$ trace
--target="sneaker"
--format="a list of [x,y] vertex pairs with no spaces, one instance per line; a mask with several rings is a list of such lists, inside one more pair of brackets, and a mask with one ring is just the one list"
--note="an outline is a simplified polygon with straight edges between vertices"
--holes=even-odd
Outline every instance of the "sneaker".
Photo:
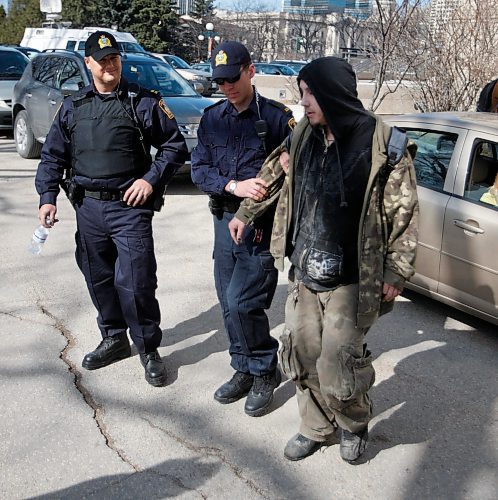
[[313,454],[324,445],[324,442],[315,441],[306,437],[299,433],[291,438],[288,442],[284,450],[284,456],[289,460],[294,461],[301,460]]
[[273,392],[281,384],[281,376],[280,372],[277,368],[273,373],[260,376],[254,376],[254,382],[249,392],[245,405],[245,413],[250,416],[256,417],[261,416],[267,411],[273,399]]
[[104,338],[95,350],[85,355],[82,364],[83,368],[90,370],[99,369],[117,361],[131,356],[131,349],[126,332],[124,332],[117,335],[109,336]]
[[214,399],[222,404],[228,404],[236,401],[247,395],[253,384],[254,378],[252,375],[237,371],[230,380],[218,388],[214,394]]
[[366,428],[358,433],[352,433],[345,429],[341,429],[340,455],[342,459],[349,463],[351,463],[355,461],[362,455],[366,448],[368,440],[368,428]]

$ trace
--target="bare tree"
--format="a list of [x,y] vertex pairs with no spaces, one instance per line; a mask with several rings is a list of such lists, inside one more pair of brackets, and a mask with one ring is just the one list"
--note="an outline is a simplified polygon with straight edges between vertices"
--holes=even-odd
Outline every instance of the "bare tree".
[[381,105],[386,96],[397,91],[407,78],[414,75],[416,68],[422,63],[424,54],[427,50],[427,44],[425,40],[419,37],[420,32],[419,27],[425,8],[430,3],[426,0],[402,0],[398,2],[391,8],[386,8],[384,3],[379,0],[375,0],[376,9],[373,15],[368,21],[369,41],[367,49],[374,64],[374,89],[369,108],[374,111]]
[[285,41],[288,47],[289,41],[291,42],[290,53],[294,52],[294,56],[297,60],[302,57],[306,59],[319,57],[324,55],[326,38],[326,30],[327,26],[324,17],[307,11],[305,8],[299,12],[290,14],[288,24],[289,24],[290,40]]
[[434,20],[426,19],[425,30],[430,49],[424,54],[424,64],[416,68],[416,77],[413,92],[419,108],[423,111],[462,111],[474,109],[480,89],[498,73],[498,14],[496,8],[496,0],[466,0],[458,5],[444,18]]

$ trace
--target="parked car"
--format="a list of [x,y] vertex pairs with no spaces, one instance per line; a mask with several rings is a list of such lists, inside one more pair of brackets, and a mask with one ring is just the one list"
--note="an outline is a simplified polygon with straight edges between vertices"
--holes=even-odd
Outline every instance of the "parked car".
[[261,74],[274,75],[295,76],[298,74],[290,67],[282,64],[266,63],[253,63],[256,69],[256,73]]
[[167,63],[172,67],[183,77],[190,82],[202,85],[202,90],[199,90],[200,94],[208,97],[218,91],[218,86],[211,78],[211,73],[192,68],[188,63],[178,56],[174,55],[166,54],[153,53],[154,56],[159,58]]
[[448,113],[414,114],[390,117],[387,123],[403,128],[418,147],[414,162],[416,172],[420,205],[420,219],[418,251],[416,261],[416,273],[407,287],[498,325],[498,207],[483,201],[482,197],[494,183],[498,172],[498,114],[470,113]]
[[212,68],[210,63],[209,62],[205,62],[203,63],[196,63],[191,65],[191,68],[194,69],[206,72],[207,73],[212,74]]
[[12,106],[13,90],[15,85],[22,75],[30,60],[23,54],[14,48],[3,46],[0,49],[0,130],[12,130]]
[[[76,52],[65,51],[43,52],[28,64],[21,79],[15,87],[12,113],[14,121],[14,138],[17,151],[23,158],[34,158],[40,155],[41,148],[56,113],[64,97],[73,94],[91,82],[91,77],[87,69],[82,56]],[[197,130],[204,108],[212,104],[212,101],[197,94],[184,79],[175,72],[170,66],[147,54],[126,54],[122,55],[123,76],[131,83],[138,83],[147,89],[158,90],[175,116],[181,131],[186,140],[190,152],[197,142]]]
[[280,59],[279,60],[275,60],[271,62],[274,63],[279,64],[283,64],[293,69],[297,74],[309,61],[296,60]]
[[30,59],[34,58],[36,55],[40,53],[40,50],[34,48],[28,47],[24,47],[17,45],[2,45],[0,48],[6,47],[10,47],[15,49],[21,52],[25,55]]

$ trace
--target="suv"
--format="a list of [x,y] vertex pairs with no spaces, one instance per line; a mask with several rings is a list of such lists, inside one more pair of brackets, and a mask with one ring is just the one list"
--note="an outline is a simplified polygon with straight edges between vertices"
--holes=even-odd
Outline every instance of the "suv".
[[184,78],[192,84],[196,83],[202,85],[202,90],[198,90],[200,94],[209,97],[218,91],[218,87],[216,83],[212,81],[211,72],[204,71],[194,68],[181,58],[175,55],[154,53],[153,55],[167,63],[179,73]]
[[25,68],[29,64],[29,59],[23,54],[14,48],[1,46],[0,49],[0,130],[12,130],[12,99],[14,86],[21,77]]
[[[73,94],[91,83],[91,76],[87,69],[82,56],[76,52],[62,50],[50,52],[43,52],[28,64],[21,79],[15,86],[12,111],[14,126],[14,138],[17,151],[23,158],[37,158],[55,115],[65,97]],[[197,130],[204,108],[212,104],[212,101],[197,94],[184,79],[175,72],[170,66],[147,54],[133,54],[127,53],[122,55],[123,76],[131,83],[137,83],[146,88],[159,91],[176,118],[181,132],[185,138],[190,152],[197,142]]]

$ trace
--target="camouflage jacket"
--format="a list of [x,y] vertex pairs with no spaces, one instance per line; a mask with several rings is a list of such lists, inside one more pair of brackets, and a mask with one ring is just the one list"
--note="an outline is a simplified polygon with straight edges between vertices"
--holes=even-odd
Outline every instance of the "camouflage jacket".
[[[414,264],[418,233],[418,201],[416,189],[416,178],[412,160],[415,149],[412,144],[399,163],[390,171],[386,180],[382,181],[379,171],[387,164],[387,146],[391,129],[377,116],[377,122],[373,138],[372,151],[372,165],[366,190],[360,222],[360,230],[358,235],[359,285],[357,327],[361,328],[371,326],[378,316],[392,309],[393,303],[382,302],[382,288],[384,281],[402,290],[406,280],[414,274]],[[280,153],[284,150],[284,144],[272,152],[265,162],[258,176],[263,178],[269,184],[269,195],[262,203],[246,198],[236,214],[237,218],[245,223],[250,224],[278,199],[272,234],[270,250],[275,259],[275,266],[283,272],[286,244],[292,218],[293,196],[293,173],[296,160],[299,156],[301,149],[312,129],[305,117],[294,129],[290,148],[289,173],[285,174],[279,162]],[[379,200],[384,182],[383,201]]]

